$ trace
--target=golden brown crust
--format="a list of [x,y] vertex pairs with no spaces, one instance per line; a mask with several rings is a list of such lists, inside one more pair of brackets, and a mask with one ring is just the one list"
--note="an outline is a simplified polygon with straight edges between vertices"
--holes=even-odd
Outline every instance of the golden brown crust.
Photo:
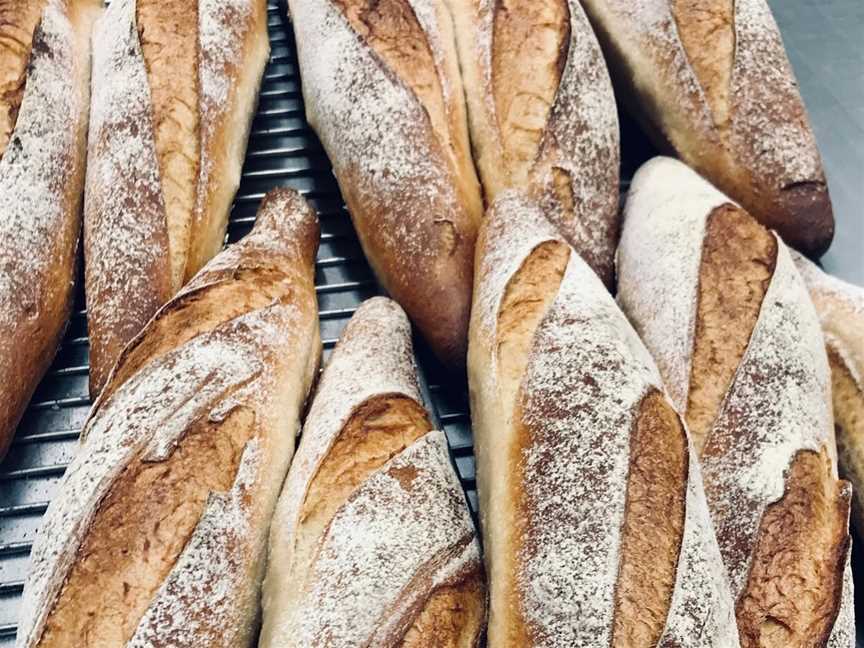
[[2,158],[14,129],[24,92],[27,66],[29,61],[34,31],[47,0],[0,0],[0,160]]
[[[467,120],[463,102],[453,98],[452,92],[462,92],[455,52],[440,44],[437,55],[442,60],[436,60],[436,55],[410,3],[405,0],[333,0],[360,38],[379,56],[386,67],[411,89],[423,107],[430,120],[433,134],[456,172],[454,181],[475,225],[480,222],[483,210],[468,141]],[[450,17],[440,4],[433,4],[431,10],[435,12],[442,39],[451,37]],[[451,87],[451,98],[446,97],[440,74],[446,76]]]
[[366,401],[351,416],[311,482],[302,508],[295,549],[295,566],[309,565],[316,542],[339,509],[363,481],[432,428],[425,409],[414,400],[403,396],[383,396]]
[[222,249],[231,205],[239,185],[251,125],[258,99],[260,84],[269,55],[266,0],[246,0],[241,3],[213,3],[199,4],[199,13],[205,6],[210,12],[206,15],[199,15],[198,52],[199,75],[209,74],[209,83],[199,83],[200,167],[195,209],[191,227],[191,240],[185,272],[186,282]]
[[621,554],[616,592],[612,647],[657,646],[665,627],[676,582],[685,515],[685,487],[688,477],[688,447],[686,435],[676,413],[659,392],[653,392],[643,399],[638,418],[630,439],[630,469],[628,477],[625,516],[622,527]]
[[90,524],[86,538],[79,548],[73,567],[46,623],[40,646],[55,648],[79,648],[83,637],[90,646],[123,646],[130,640],[155,593],[171,570],[198,522],[211,492],[225,492],[233,485],[244,445],[253,436],[255,415],[250,409],[236,409],[223,423],[201,421],[182,439],[166,461],[151,463],[140,457],[130,463],[117,479]]
[[407,631],[402,641],[393,648],[472,648],[478,645],[485,618],[485,588],[482,570],[479,564],[477,568],[459,583],[442,587],[434,591]]
[[334,0],[358,35],[380,56],[383,61],[417,96],[430,118],[436,136],[446,138],[448,126],[441,86],[431,48],[410,4],[404,0]]
[[537,247],[524,262],[509,284],[501,303],[498,321],[498,347],[499,377],[502,402],[515,405],[515,400],[529,357],[533,336],[545,312],[556,295],[564,274],[570,254],[570,248],[561,241],[547,241]]
[[827,349],[832,378],[832,393],[840,476],[853,484],[852,514],[851,519],[860,535],[864,536],[864,508],[859,490],[864,483],[864,393],[854,379],[849,367],[835,347],[829,341]]
[[[499,386],[501,403],[513,410],[513,421],[522,421],[518,397],[537,328],[556,296],[570,257],[570,247],[562,241],[547,241],[536,248],[512,277],[502,299],[498,319],[497,351],[499,366]],[[507,646],[526,646],[532,643],[531,628],[519,606],[520,598],[518,578],[492,578],[493,582],[502,579],[510,591],[499,592],[499,596],[511,610],[505,616],[506,625],[499,625],[496,636]],[[519,472],[525,440],[512,445],[505,465],[499,464],[496,469],[515,475]],[[499,556],[499,564],[492,566],[497,574],[508,573],[517,568],[517,557],[513,555]],[[515,511],[523,511],[527,505],[516,491],[513,495],[513,507]],[[525,425],[516,423],[516,434],[524,440],[530,433]],[[523,532],[518,521],[525,519],[518,513],[515,518],[517,522],[512,532],[514,538],[519,538]],[[517,541],[503,551],[516,552],[519,545]]]
[[[0,247],[0,257],[16,260],[3,268],[4,278],[0,299],[5,316],[0,327],[0,383],[6,387],[0,406],[0,459],[5,456],[21,417],[38,384],[48,369],[60,344],[73,304],[78,259],[77,251],[81,225],[80,216],[86,157],[87,106],[89,83],[89,33],[97,10],[95,1],[78,0],[66,12],[72,26],[71,43],[56,33],[46,35],[44,25],[33,28],[32,49],[27,42],[28,75],[38,64],[43,84],[57,81],[45,68],[66,65],[74,78],[66,80],[71,114],[53,114],[36,99],[26,117],[28,132],[13,134],[13,143],[2,162],[13,162],[0,171],[0,194],[22,198],[19,205],[4,203],[2,218],[10,229],[3,229],[6,244]],[[0,3],[0,21],[20,14],[23,5],[33,8],[41,2]],[[0,26],[0,59],[5,62],[7,54],[2,47],[14,47],[13,41],[4,39],[2,30],[13,23]],[[48,98],[57,92],[57,87],[42,87],[39,93]],[[45,161],[47,150],[54,159],[43,168],[34,168],[39,160]],[[58,121],[71,130],[69,134],[53,131]],[[33,219],[27,223],[14,222],[17,218]],[[34,187],[42,194],[33,200]]]
[[824,447],[820,453],[799,451],[787,472],[785,493],[782,499],[769,507],[763,517],[746,587],[737,602],[736,613],[743,648],[802,648],[825,645],[832,631],[839,609],[845,564],[850,541],[847,529],[850,499],[848,484],[835,478],[829,453]]
[[159,163],[161,186],[165,209],[170,257],[172,294],[181,288],[185,275],[199,166],[198,55],[198,20],[197,3],[186,0],[136,0],[136,16],[141,46],[148,75],[152,105],[155,145]]
[[[270,227],[279,230],[273,223],[299,212],[306,217],[293,219],[292,243],[299,248],[293,251],[302,264],[284,258],[274,264],[274,250],[258,249],[251,245],[244,250],[242,264],[218,268],[209,268],[184,288],[182,296],[166,305],[148,325],[148,334],[134,337],[118,357],[114,369],[94,406],[94,411],[104,403],[116,389],[145,365],[201,333],[242,314],[292,297],[293,291],[286,287],[286,280],[314,289],[306,264],[312,264],[317,251],[320,229],[317,218],[308,203],[292,191],[285,188],[277,188],[267,193],[259,206],[257,220],[261,228]],[[218,309],[213,309],[213,304],[220,304]]]
[[[179,635],[183,645],[246,645],[255,627],[267,529],[291,455],[301,408],[317,368],[320,346],[313,276],[317,231],[316,215],[297,193],[279,189],[267,195],[252,232],[212,261],[190,285],[161,310],[120,357],[117,375],[94,405],[83,436],[83,451],[68,472],[63,497],[54,502],[45,520],[46,536],[35,549],[23,641],[29,646],[123,647],[132,639],[148,645],[174,645]],[[247,291],[224,292],[229,283],[246,284]],[[232,296],[231,309],[221,300]],[[254,290],[259,277],[264,287]]]
[[528,184],[530,172],[535,163],[540,145],[557,92],[569,48],[570,34],[570,15],[566,0],[503,0],[495,3],[492,67],[493,94],[501,135],[504,180],[508,186],[524,187]]
[[734,0],[671,0],[670,6],[677,25],[678,33],[690,63],[704,90],[706,99],[712,110],[715,125],[724,129],[729,119],[729,95],[734,58],[735,35],[734,28]]
[[713,210],[708,219],[699,274],[698,301],[694,337],[686,419],[697,454],[701,453],[725,395],[747,347],[773,273],[778,250],[775,237],[741,209],[730,203]]
[[[467,331],[471,299],[470,290],[473,274],[473,255],[476,233],[474,225],[465,211],[455,211],[426,220],[426,214],[418,214],[418,204],[407,199],[394,204],[391,212],[373,212],[365,208],[368,202],[363,198],[365,177],[364,172],[347,170],[342,173],[339,184],[365,253],[376,275],[386,290],[405,310],[437,355],[448,367],[457,368],[464,365],[467,346]],[[418,254],[409,254],[393,248],[393,228],[403,228],[410,222],[411,247],[422,252]]]
[[679,0],[636,5],[625,0],[584,0],[583,4],[594,25],[622,95],[659,146],[684,160],[768,227],[777,230],[787,244],[815,257],[827,250],[834,234],[834,219],[821,159],[805,108],[778,29],[766,0],[750,0],[746,2]]

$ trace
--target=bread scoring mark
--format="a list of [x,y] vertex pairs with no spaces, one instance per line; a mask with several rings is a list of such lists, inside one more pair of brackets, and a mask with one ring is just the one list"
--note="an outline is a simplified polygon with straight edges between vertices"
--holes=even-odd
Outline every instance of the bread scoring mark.
[[[390,548],[369,558],[373,563],[358,565],[365,575],[350,577],[367,580],[356,587],[370,590],[356,601],[356,614],[350,614],[334,600],[341,595],[342,587],[319,587],[322,542],[339,543],[342,539],[322,540],[342,524],[338,518],[349,515],[357,497],[366,500],[371,481],[398,491],[404,498],[420,497],[430,487],[428,462],[417,460],[420,446],[436,443],[426,412],[420,402],[408,320],[396,303],[384,298],[374,298],[362,304],[348,324],[324,372],[305,425],[301,442],[278,504],[271,533],[271,566],[264,588],[265,611],[261,645],[281,646],[304,631],[310,645],[320,634],[305,622],[309,615],[323,614],[321,624],[347,641],[369,639],[371,630],[358,633],[357,628],[373,628],[401,605],[397,601],[405,589],[406,608],[398,614],[397,630],[404,634],[425,605],[416,592],[434,593],[437,589],[420,579],[412,590],[414,549],[407,546],[421,542],[429,527],[446,524],[445,508],[454,503],[464,514],[465,503],[444,500],[427,509],[417,502],[402,508],[383,492],[373,497],[378,523],[398,525],[403,536]],[[325,578],[341,578],[353,568],[354,552],[332,554]],[[475,541],[469,525],[456,535],[468,533],[468,542],[459,550],[468,557]],[[371,520],[360,515],[347,533],[358,533]],[[388,572],[389,587],[378,591],[379,572]],[[465,604],[483,606],[482,588],[478,600],[457,598]],[[476,556],[465,564],[479,574],[480,562]],[[326,624],[332,614],[352,623]],[[417,512],[409,520],[401,516],[407,510]],[[395,536],[393,532],[381,530],[381,536]],[[373,542],[388,542],[386,537],[376,537]],[[296,583],[296,587],[286,588],[284,582]]]
[[[290,571],[294,594],[288,596],[295,602],[282,604],[290,608],[302,597],[309,570],[313,565],[317,544],[337,512],[366,479],[419,438],[432,429],[425,410],[417,401],[403,396],[382,394],[360,404],[339,432],[321,464],[309,482],[296,530],[291,540],[293,544]],[[407,491],[416,473],[412,467],[406,467],[401,474],[394,474]]]
[[[496,330],[496,348],[499,388],[498,392],[499,406],[509,414],[506,418],[512,426],[518,426],[520,408],[517,399],[537,328],[557,294],[570,256],[570,247],[561,241],[551,240],[539,244],[525,259],[508,283],[501,301]],[[498,638],[508,645],[529,645],[531,640],[524,630],[525,620],[517,614],[511,614],[506,638]],[[516,475],[521,458],[521,447],[517,444],[511,444],[505,466],[497,467],[510,475]],[[495,594],[517,602],[520,598],[517,582],[512,579],[507,583],[511,591],[500,591]],[[497,565],[496,570],[511,573],[516,567],[515,556],[507,556],[508,565]],[[518,543],[519,529],[514,528],[512,532]]]
[[802,646],[826,645],[838,615],[845,568],[851,544],[847,529],[851,491],[849,484],[837,480],[827,446],[818,451],[798,451],[786,472],[785,492],[781,500],[766,507],[761,523],[746,586],[737,603],[736,612],[743,648]]
[[160,184],[164,202],[170,258],[172,294],[179,290],[185,279],[200,158],[198,78],[198,17],[197,4],[182,0],[136,0],[136,17],[143,59],[146,66],[152,104],[152,121],[160,173]]
[[46,0],[0,0],[0,159],[2,159],[14,131],[25,90],[34,31],[46,4]]
[[473,648],[477,645],[478,633],[485,619],[485,591],[482,565],[478,563],[473,572],[458,584],[441,587],[433,592],[407,631],[397,648],[426,648],[434,643],[435,648]]
[[744,588],[760,532],[760,524],[768,507],[781,499],[785,488],[784,477],[794,458],[803,450],[818,451],[832,440],[829,371],[823,339],[816,314],[785,246],[778,240],[776,265],[748,345],[702,453],[706,490],[734,597],[738,598]]
[[698,281],[698,295],[686,415],[688,425],[697,453],[701,452],[748,344],[776,264],[777,245],[774,236],[738,206],[728,203],[713,209],[707,217]]
[[654,390],[642,399],[630,438],[630,464],[626,487],[626,501],[621,534],[621,551],[615,597],[614,626],[611,646],[615,648],[630,648],[634,646],[657,646],[666,626],[675,587],[685,523],[685,504],[689,465],[687,437],[678,416],[660,392]]
[[679,38],[692,68],[699,81],[712,114],[715,127],[723,131],[731,118],[730,90],[735,54],[735,0],[671,0],[670,9],[676,23]]
[[132,460],[114,482],[90,522],[87,536],[79,548],[75,562],[46,622],[40,646],[79,648],[83,645],[105,648],[126,646],[158,589],[169,574],[199,521],[210,493],[228,491],[234,482],[243,449],[255,432],[254,411],[237,409],[220,425],[199,419],[175,444],[167,459],[153,461],[142,454]]
[[[535,332],[518,399],[522,409],[513,415],[524,424],[512,430],[500,422],[508,408],[501,406],[497,343],[498,314],[507,288],[528,257],[544,243],[563,242],[537,203],[511,190],[501,195],[489,212],[479,240],[470,361],[472,412],[477,425],[478,481],[486,539],[487,566],[491,579],[490,642],[500,637],[526,635],[539,646],[567,647],[580,643],[572,638],[577,634],[590,644],[612,638],[614,591],[617,574],[617,539],[623,517],[629,441],[637,407],[647,392],[662,390],[659,375],[644,347],[595,274],[572,251],[555,298]],[[696,635],[704,637],[706,646],[725,648],[737,645],[733,605],[711,523],[695,455],[690,454],[686,488],[686,512],[674,587],[661,645],[679,645]],[[506,475],[514,444],[524,450],[512,475]],[[517,594],[508,600],[498,594],[506,586]],[[506,564],[510,558],[519,570]],[[508,617],[514,625],[504,628]]]
[[570,248],[562,241],[551,240],[542,243],[533,250],[507,284],[501,303],[496,330],[497,363],[499,374],[499,396],[501,405],[511,413],[517,405],[516,398],[529,356],[536,330],[557,293],[570,257]]
[[135,1],[117,0],[107,9],[95,25],[93,40],[93,94],[91,103],[84,219],[85,248],[88,252],[85,273],[91,353],[90,391],[94,398],[101,391],[112,367],[126,344],[135,337],[163,303],[171,298],[170,248],[152,119],[151,98],[146,69],[135,23]]
[[444,150],[450,150],[449,124],[442,85],[433,52],[428,39],[409,0],[333,0],[358,35],[381,59],[403,84],[414,92],[431,120],[433,130]]
[[686,412],[692,372],[692,355],[696,325],[699,279],[705,236],[707,216],[730,200],[683,163],[669,157],[657,157],[644,164],[634,176],[625,204],[622,237],[617,256],[619,279],[618,302],[654,357],[674,406],[678,412]]
[[190,247],[185,270],[185,282],[223,248],[230,206],[240,181],[241,163],[260,81],[269,48],[266,26],[266,2],[262,0],[198,0],[197,44],[198,62],[198,96],[200,152],[194,210],[191,224]]
[[508,186],[523,187],[528,184],[529,173],[536,162],[540,144],[546,130],[549,115],[555,99],[569,50],[570,36],[570,14],[566,0],[496,0],[495,4],[492,41],[492,89],[502,146],[504,172],[508,179]]
[[[324,637],[341,646],[351,647],[399,645],[412,623],[426,606],[430,595],[441,587],[454,586],[461,588],[480,570],[479,550],[461,488],[451,465],[443,433],[435,431],[425,435],[368,477],[337,512],[319,541],[305,589],[295,608],[287,610],[291,617],[290,630],[298,645],[314,645]],[[407,491],[399,478],[407,467],[416,472]],[[481,629],[476,625],[461,630],[477,638]],[[472,623],[482,623],[482,617],[467,619]]]

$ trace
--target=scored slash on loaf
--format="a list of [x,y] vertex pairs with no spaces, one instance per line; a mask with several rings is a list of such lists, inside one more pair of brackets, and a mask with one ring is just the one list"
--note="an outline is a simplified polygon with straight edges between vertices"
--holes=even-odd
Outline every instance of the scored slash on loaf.
[[737,205],[682,163],[669,158],[654,158],[637,171],[628,196],[618,257],[619,301],[655,358],[677,409],[684,413],[701,458],[706,493],[735,602],[742,646],[785,645],[851,646],[854,642],[848,524],[850,487],[837,477],[830,398],[830,375],[818,318],[786,245]]
[[239,183],[248,134],[269,49],[265,0],[115,0],[94,27],[94,78],[90,128],[84,226],[86,285],[90,347],[90,393],[95,399],[120,352],[157,310],[223,246],[229,209]]
[[864,485],[864,289],[831,276],[801,255],[793,252],[792,256],[809,292],[821,321],[832,378],[832,394],[840,474],[853,484],[853,499],[852,518],[860,534],[864,534],[864,514],[860,493]]
[[0,10],[4,44],[0,61],[0,249],[0,384],[4,390],[0,404],[0,460],[4,457],[29,400],[52,361],[68,321],[73,301],[81,225],[80,212],[85,170],[87,119],[90,75],[89,33],[101,3],[87,0],[50,0],[43,2],[4,3]]
[[433,431],[418,389],[409,322],[400,307],[386,298],[374,298],[362,304],[348,324],[325,369],[305,423],[301,442],[281,495],[271,529],[269,562],[264,588],[264,614],[260,648],[331,646],[342,648],[422,646],[478,647],[485,623],[486,598],[479,546],[463,493],[450,460],[443,432]]
[[543,203],[548,215],[567,239],[610,288],[614,282],[614,253],[618,236],[619,134],[615,98],[599,45],[578,0],[446,0],[453,15],[467,101],[473,152],[488,204],[505,188],[531,189]]
[[18,640],[20,648],[109,648],[171,646],[238,647],[252,643],[260,612],[260,590],[270,521],[294,448],[302,406],[315,377],[321,352],[314,281],[314,260],[318,243],[318,225],[314,212],[297,193],[282,188],[265,196],[253,232],[209,262],[176,297],[163,307],[124,351],[87,421],[81,446],[46,513],[31,555],[31,569],[25,584]]
[[480,234],[468,364],[485,556],[490,582],[489,646],[563,648],[574,646],[701,646],[723,648],[737,646],[733,603],[711,525],[697,460],[682,424],[666,396],[654,363],[596,274],[561,237],[536,203],[517,192],[504,192],[490,210]]
[[820,256],[828,247],[834,234],[834,220],[822,163],[801,97],[776,24],[766,0],[582,0],[603,46],[619,93],[661,149],[671,151],[737,201],[765,226],[776,229],[787,244],[810,255]]

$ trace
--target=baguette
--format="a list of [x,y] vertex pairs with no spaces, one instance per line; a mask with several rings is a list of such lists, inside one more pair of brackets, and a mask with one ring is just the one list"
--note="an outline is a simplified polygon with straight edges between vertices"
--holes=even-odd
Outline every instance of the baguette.
[[211,0],[120,0],[112,3],[94,32],[94,77],[85,209],[85,251],[90,345],[90,392],[98,395],[119,353],[162,305],[222,247],[230,205],[236,191],[259,86],[269,51],[265,0],[241,0],[226,4]]
[[432,646],[464,648],[478,647],[485,621],[485,589],[478,543],[463,493],[450,462],[443,432],[433,432],[417,386],[410,326],[402,310],[392,300],[374,298],[362,304],[348,324],[326,368],[308,416],[300,446],[282,492],[271,529],[268,569],[264,587],[264,620],[259,648],[288,648],[294,646],[385,647]]
[[864,487],[864,289],[827,274],[800,254],[792,253],[793,259],[807,287],[821,321],[832,378],[832,395],[840,475],[853,484],[852,519],[860,535],[864,536],[864,508],[859,494]]
[[482,201],[470,154],[464,102],[452,25],[444,0],[289,0],[301,72],[306,116],[326,150],[367,258],[385,289],[403,307],[439,357],[451,367],[464,366],[476,230],[483,213]]
[[95,0],[49,0],[45,2],[4,3],[0,10],[0,221],[0,384],[4,387],[0,411],[0,459],[5,456],[23,412],[58,349],[72,307],[77,266],[77,251],[81,226],[80,209],[84,178],[90,69],[89,60],[89,29],[101,4]]
[[812,256],[819,256],[829,247],[834,231],[833,213],[820,155],[777,27],[766,0],[660,0],[636,3],[626,0],[583,0],[583,5],[595,27],[622,95],[660,147],[671,151],[740,204],[767,227],[776,229],[787,244]]
[[317,370],[320,349],[313,271],[319,230],[314,212],[294,191],[274,190],[263,201],[253,233],[215,258],[175,297],[165,305],[122,353],[85,426],[82,444],[47,512],[33,548],[31,570],[25,583],[18,637],[18,648],[223,647],[250,646],[258,626],[260,590],[270,519],[291,458],[303,403]]
[[531,189],[569,242],[611,288],[614,281],[614,255],[618,234],[619,196],[619,133],[615,98],[600,48],[578,0],[447,0],[454,18],[464,81],[473,151],[488,203],[506,188]]
[[564,240],[534,202],[519,193],[504,192],[493,205],[480,232],[468,364],[481,519],[490,592],[489,646],[518,648],[673,646],[738,647],[733,604],[710,520],[698,466],[685,429],[666,396],[653,361],[597,276]]
[[620,303],[656,359],[677,410],[683,412],[701,456],[705,488],[736,605],[737,621],[743,646],[851,646],[854,638],[848,577],[850,486],[838,478],[832,432],[830,375],[817,315],[784,243],[684,164],[668,158],[657,158],[643,165],[634,178],[626,204],[622,241],[618,254]]

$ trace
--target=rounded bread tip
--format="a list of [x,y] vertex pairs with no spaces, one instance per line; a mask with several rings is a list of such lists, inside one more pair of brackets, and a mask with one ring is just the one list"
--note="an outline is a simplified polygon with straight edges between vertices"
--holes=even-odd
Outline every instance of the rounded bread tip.
[[[352,320],[379,319],[383,321],[409,325],[407,316],[401,306],[389,297],[381,296],[374,296],[361,303],[358,307]],[[348,326],[352,325],[350,320]]]
[[275,239],[278,243],[291,245],[300,244],[304,257],[308,260],[314,257],[317,252],[320,230],[320,225],[316,212],[305,198],[296,190],[285,187],[277,187],[267,192],[260,205],[251,235],[269,242]]
[[778,199],[776,224],[772,224],[787,244],[814,259],[821,257],[829,248],[834,237],[835,225],[831,200],[827,186],[824,182],[808,181],[789,184],[781,189]]

